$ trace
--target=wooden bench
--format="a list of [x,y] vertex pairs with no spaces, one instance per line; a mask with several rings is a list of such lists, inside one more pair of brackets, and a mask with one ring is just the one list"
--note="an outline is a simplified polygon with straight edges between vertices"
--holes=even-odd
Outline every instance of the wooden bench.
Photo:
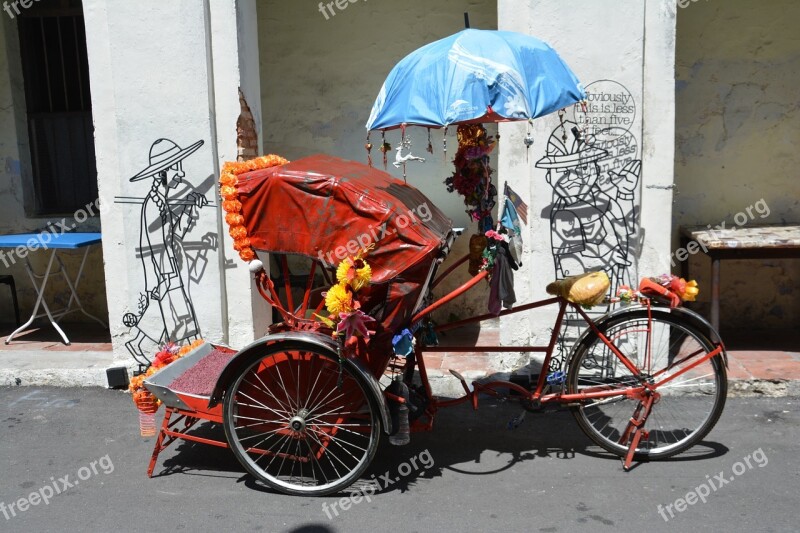
[[725,229],[710,229],[706,226],[689,226],[680,228],[681,249],[676,253],[676,257],[681,263],[681,276],[689,280],[688,257],[702,250],[711,260],[711,322],[715,329],[719,331],[720,271],[720,262],[724,259],[771,259],[800,258],[800,225],[774,225],[754,226]]

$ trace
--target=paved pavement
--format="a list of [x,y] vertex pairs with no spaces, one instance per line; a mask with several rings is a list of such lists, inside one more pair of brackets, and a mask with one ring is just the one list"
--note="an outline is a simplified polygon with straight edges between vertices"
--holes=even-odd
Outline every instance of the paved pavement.
[[[67,386],[107,386],[106,368],[118,366],[127,366],[131,375],[135,364],[126,354],[114,353],[107,333],[97,326],[82,325],[68,329],[73,344],[66,347],[51,328],[36,329],[8,345],[3,344],[5,337],[0,337],[0,385],[44,385]],[[786,332],[780,335],[752,333],[746,336],[738,332],[722,334],[728,347],[729,359],[729,394],[735,395],[800,396],[800,332]],[[458,381],[450,374],[449,369],[457,370],[469,380],[492,376],[504,379],[508,377],[507,370],[493,366],[498,360],[479,353],[429,353],[424,356],[435,394],[447,396],[460,396],[462,389]],[[484,328],[478,332],[452,332],[441,341],[449,345],[499,345],[499,329]],[[0,335],[7,335],[10,329],[0,326]]]
[[[467,532],[497,531],[547,533],[591,531],[689,531],[708,528],[721,531],[796,531],[797,495],[800,467],[796,444],[800,438],[798,398],[730,398],[720,421],[704,442],[672,460],[642,464],[625,474],[618,459],[609,457],[589,442],[567,411],[529,416],[517,430],[508,431],[505,424],[518,413],[518,407],[483,400],[478,413],[465,406],[440,411],[433,432],[414,435],[409,446],[395,448],[384,439],[366,477],[389,478],[392,484],[342,510],[342,496],[318,498],[292,497],[270,492],[246,475],[229,450],[181,441],[162,454],[153,480],[144,475],[154,440],[138,437],[136,412],[128,394],[96,388],[0,387],[0,531],[25,532],[191,531],[338,532],[406,531]],[[207,425],[197,430],[221,439],[220,427]],[[412,461],[426,468],[408,468]]]

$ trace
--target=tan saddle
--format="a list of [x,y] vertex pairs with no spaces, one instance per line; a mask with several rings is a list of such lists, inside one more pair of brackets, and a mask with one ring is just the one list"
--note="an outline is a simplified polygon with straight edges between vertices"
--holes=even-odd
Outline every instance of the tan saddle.
[[547,285],[546,290],[548,294],[562,297],[576,304],[586,306],[592,306],[597,305],[603,301],[610,286],[610,281],[605,272],[599,271],[568,277],[562,280],[557,280]]

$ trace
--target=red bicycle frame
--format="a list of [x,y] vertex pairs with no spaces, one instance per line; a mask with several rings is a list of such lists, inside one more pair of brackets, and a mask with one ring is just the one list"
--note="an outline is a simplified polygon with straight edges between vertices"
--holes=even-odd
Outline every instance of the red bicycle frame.
[[[413,362],[417,367],[422,382],[430,402],[425,411],[426,422],[420,416],[411,426],[412,431],[424,431],[432,429],[434,417],[438,409],[457,405],[471,401],[474,409],[478,409],[478,393],[485,393],[497,397],[506,397],[497,389],[505,389],[513,391],[526,401],[543,404],[550,403],[569,404],[580,403],[589,400],[623,396],[641,401],[639,407],[634,414],[623,436],[630,444],[624,467],[629,469],[636,448],[642,436],[643,427],[652,406],[660,396],[656,389],[722,352],[724,346],[720,344],[713,350],[660,381],[653,382],[669,369],[662,369],[647,380],[642,379],[640,385],[611,390],[602,385],[575,393],[558,392],[545,394],[546,380],[555,347],[567,309],[577,313],[614,356],[637,378],[644,377],[636,365],[616,347],[612,339],[608,338],[581,306],[560,297],[554,297],[502,311],[498,315],[486,314],[435,327],[433,331],[442,332],[500,316],[505,316],[551,305],[558,305],[558,313],[548,344],[541,346],[473,346],[467,347],[445,346],[422,347],[418,343]],[[539,352],[545,356],[535,389],[531,391],[517,384],[508,381],[474,382],[471,389],[457,372],[450,371],[461,381],[466,395],[455,399],[439,400],[433,396],[425,364],[424,353],[505,352],[509,351],[534,353]],[[416,323],[438,308],[464,293],[488,276],[484,270],[452,292],[415,314],[411,322]],[[648,339],[645,357],[645,368],[649,367],[651,344],[652,316],[650,312],[650,303],[648,299],[645,304],[648,311],[648,318],[645,329],[648,335]],[[699,354],[699,350],[672,364],[670,368],[677,367]],[[450,269],[433,282],[433,287],[454,270]]]

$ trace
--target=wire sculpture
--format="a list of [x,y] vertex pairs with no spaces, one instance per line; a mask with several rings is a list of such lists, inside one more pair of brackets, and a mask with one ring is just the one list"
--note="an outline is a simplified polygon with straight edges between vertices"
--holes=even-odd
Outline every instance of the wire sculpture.
[[[132,183],[150,179],[150,189],[144,198],[122,197],[117,199],[118,203],[141,204],[137,258],[141,261],[144,274],[144,290],[139,294],[136,313],[126,313],[121,322],[131,328],[133,338],[124,344],[141,369],[148,367],[151,361],[147,354],[156,352],[158,347],[168,342],[185,343],[200,338],[201,332],[191,295],[189,281],[199,282],[208,262],[207,255],[209,249],[217,249],[217,235],[210,233],[203,236],[197,247],[183,241],[194,227],[199,216],[199,209],[210,204],[205,196],[189,185],[178,190],[184,179],[183,160],[200,148],[205,141],[200,140],[184,149],[169,139],[160,138],[153,143],[149,155],[149,165],[130,179]],[[160,323],[160,330],[148,329]],[[190,248],[197,248],[193,254],[188,253]]]

